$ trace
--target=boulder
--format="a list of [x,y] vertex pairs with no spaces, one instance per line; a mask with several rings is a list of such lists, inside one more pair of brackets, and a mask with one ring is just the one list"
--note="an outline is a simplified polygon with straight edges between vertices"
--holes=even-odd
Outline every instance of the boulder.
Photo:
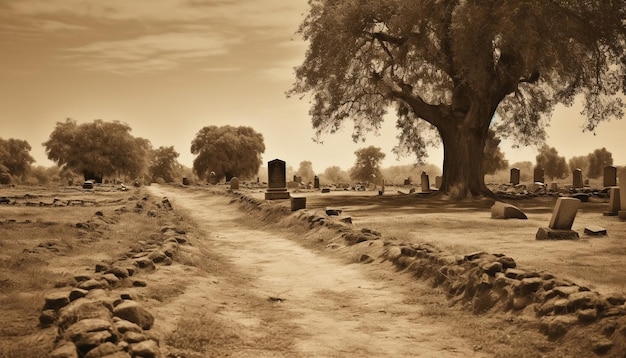
[[113,311],[113,315],[136,324],[143,329],[150,329],[154,322],[154,318],[152,314],[142,307],[135,301],[130,301],[126,300],[121,303],[115,307]]

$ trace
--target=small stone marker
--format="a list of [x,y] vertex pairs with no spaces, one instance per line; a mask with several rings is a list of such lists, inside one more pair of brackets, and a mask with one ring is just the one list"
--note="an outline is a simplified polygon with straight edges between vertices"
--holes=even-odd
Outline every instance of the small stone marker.
[[571,230],[577,211],[580,206],[581,201],[575,198],[561,197],[557,199],[557,200],[550,223],[548,228],[539,228],[535,238],[538,240],[551,240],[572,239],[580,237],[576,231]]
[[606,236],[608,231],[604,228],[599,226],[593,225],[589,226],[584,227],[584,233],[588,235],[597,236]]
[[303,209],[306,209],[306,197],[291,197],[291,211],[295,211]]
[[507,203],[496,201],[491,208],[491,217],[495,219],[507,219],[512,218],[523,219],[527,219],[527,217],[520,209],[513,205]]
[[421,190],[423,193],[427,193],[430,192],[430,188],[429,177],[428,175],[424,170],[421,175]]
[[267,190],[265,194],[265,200],[270,200],[289,199],[291,194],[287,191],[286,174],[286,169],[285,162],[278,159],[276,159],[268,162],[268,186]]
[[189,185],[189,179],[185,177],[183,177],[182,180],[182,185],[187,185],[185,186]]
[[216,185],[218,182],[217,176],[215,172],[213,171],[211,171],[209,177],[209,183],[212,185]]
[[332,208],[329,207],[325,208],[325,211],[328,216],[337,216],[341,215],[342,211],[343,210],[336,208]]
[[604,212],[604,216],[617,216],[620,210],[621,210],[620,199],[620,188],[618,187],[612,187],[610,188],[609,211]]
[[573,187],[576,188],[582,188],[583,186],[582,170],[577,168],[573,172]]
[[534,177],[533,182],[537,183],[537,182],[541,183],[545,183],[544,173],[544,169],[540,167],[534,168],[533,179]]
[[330,188],[323,188],[321,191],[321,193],[330,193],[331,189],[330,191]]
[[558,192],[559,189],[558,184],[559,183],[554,182],[552,184],[551,182],[550,190],[554,192]]
[[233,190],[239,190],[240,184],[239,179],[236,177],[232,177],[230,181],[230,189]]
[[620,171],[618,181],[619,185],[620,201],[620,210],[618,213],[619,218],[622,220],[626,220],[626,168],[625,168]]
[[520,169],[518,168],[511,168],[510,173],[510,183],[513,185],[518,185],[520,182]]
[[603,172],[603,181],[604,187],[612,187],[617,185],[617,168],[614,166],[605,166]]

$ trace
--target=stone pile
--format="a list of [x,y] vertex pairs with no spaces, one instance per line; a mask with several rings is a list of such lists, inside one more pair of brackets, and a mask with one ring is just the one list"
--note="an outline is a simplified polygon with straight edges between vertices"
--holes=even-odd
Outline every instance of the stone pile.
[[[58,332],[55,349],[48,355],[53,358],[108,358],[163,357],[158,338],[152,335],[150,331],[154,323],[154,316],[136,300],[126,287],[143,287],[149,284],[138,276],[155,271],[158,265],[171,265],[181,245],[187,244],[186,232],[173,226],[163,226],[159,233],[151,235],[149,239],[140,241],[119,259],[113,261],[96,264],[93,274],[79,274],[74,277],[74,282],[70,291],[58,292],[47,295],[39,319],[41,327],[56,325]],[[164,198],[158,206],[166,210],[171,210],[171,204]]]

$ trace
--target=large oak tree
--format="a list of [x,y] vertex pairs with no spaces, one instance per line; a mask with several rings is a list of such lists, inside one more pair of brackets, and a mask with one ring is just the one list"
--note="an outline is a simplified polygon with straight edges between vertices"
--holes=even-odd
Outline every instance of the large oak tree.
[[146,171],[149,150],[151,146],[148,140],[141,138],[137,138],[131,135],[131,128],[126,124],[117,121],[107,122],[100,119],[85,123],[78,124],[75,120],[67,118],[65,122],[57,122],[55,128],[44,145],[48,158],[56,163],[60,168],[83,174],[86,179],[101,178],[105,176],[126,176],[131,179],[139,177]]
[[236,176],[240,178],[249,178],[257,174],[262,161],[262,155],[265,150],[264,140],[262,134],[256,132],[253,128],[245,126],[235,127],[228,125],[219,127],[213,125],[202,128],[196,135],[192,142],[191,153],[198,156],[193,160],[193,169],[199,178],[208,178],[211,172],[215,172],[215,179],[220,180],[224,177],[227,181]]
[[367,132],[378,129],[390,106],[395,107],[400,135],[400,145],[422,158],[430,141],[439,135],[444,147],[443,178],[441,190],[455,198],[491,194],[484,183],[483,150],[494,115],[498,112],[500,119],[496,124],[500,135],[513,138],[523,145],[542,143],[545,138],[544,128],[555,104],[571,105],[578,97],[584,102],[585,129],[592,131],[599,122],[622,116],[623,104],[618,93],[626,85],[624,70],[626,1],[620,0],[585,1],[557,0],[376,0],[309,0],[310,11],[298,31],[309,44],[304,62],[296,70],[296,82],[290,94],[311,95],[312,123],[318,134],[337,131],[347,119],[354,121],[354,139],[362,139]]
[[13,138],[5,139],[0,138],[0,173],[6,173],[16,177],[22,177],[28,172],[33,162],[35,162],[34,158],[30,155],[31,147],[27,141]]

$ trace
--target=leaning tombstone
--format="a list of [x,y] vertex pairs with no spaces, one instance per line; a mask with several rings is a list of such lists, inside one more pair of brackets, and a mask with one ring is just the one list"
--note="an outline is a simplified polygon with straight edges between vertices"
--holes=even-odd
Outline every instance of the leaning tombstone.
[[523,219],[527,219],[527,216],[518,208],[514,205],[502,202],[496,201],[491,208],[491,217],[495,219],[507,219],[512,218]]
[[272,200],[289,199],[291,194],[287,191],[286,174],[286,166],[284,161],[277,159],[268,162],[268,187],[265,193],[265,200]]
[[545,183],[545,179],[544,174],[545,174],[544,169],[540,167],[536,167],[534,170],[533,175],[533,182],[538,183],[536,182]]
[[520,182],[520,169],[515,167],[510,169],[510,183],[513,185],[518,185]]
[[617,185],[617,168],[614,166],[605,166],[603,172],[603,181],[604,187],[613,187]]
[[236,177],[232,177],[230,181],[230,189],[233,190],[239,190],[240,184],[239,179]]
[[429,176],[428,175],[424,170],[421,175],[421,190],[423,193],[427,193],[430,192]]
[[582,188],[584,185],[583,186],[582,170],[577,168],[573,172],[573,188]]
[[618,213],[619,218],[622,220],[626,220],[626,168],[625,168],[620,171],[618,181],[619,185],[620,201],[620,210]]
[[557,200],[550,223],[548,228],[539,228],[536,234],[536,240],[566,240],[578,238],[579,236],[577,232],[571,229],[578,209],[580,207],[581,201],[575,198],[561,197],[557,199]]
[[611,187],[610,189],[609,210],[603,213],[604,216],[617,216],[620,210],[621,210],[620,197],[620,188],[618,187]]

